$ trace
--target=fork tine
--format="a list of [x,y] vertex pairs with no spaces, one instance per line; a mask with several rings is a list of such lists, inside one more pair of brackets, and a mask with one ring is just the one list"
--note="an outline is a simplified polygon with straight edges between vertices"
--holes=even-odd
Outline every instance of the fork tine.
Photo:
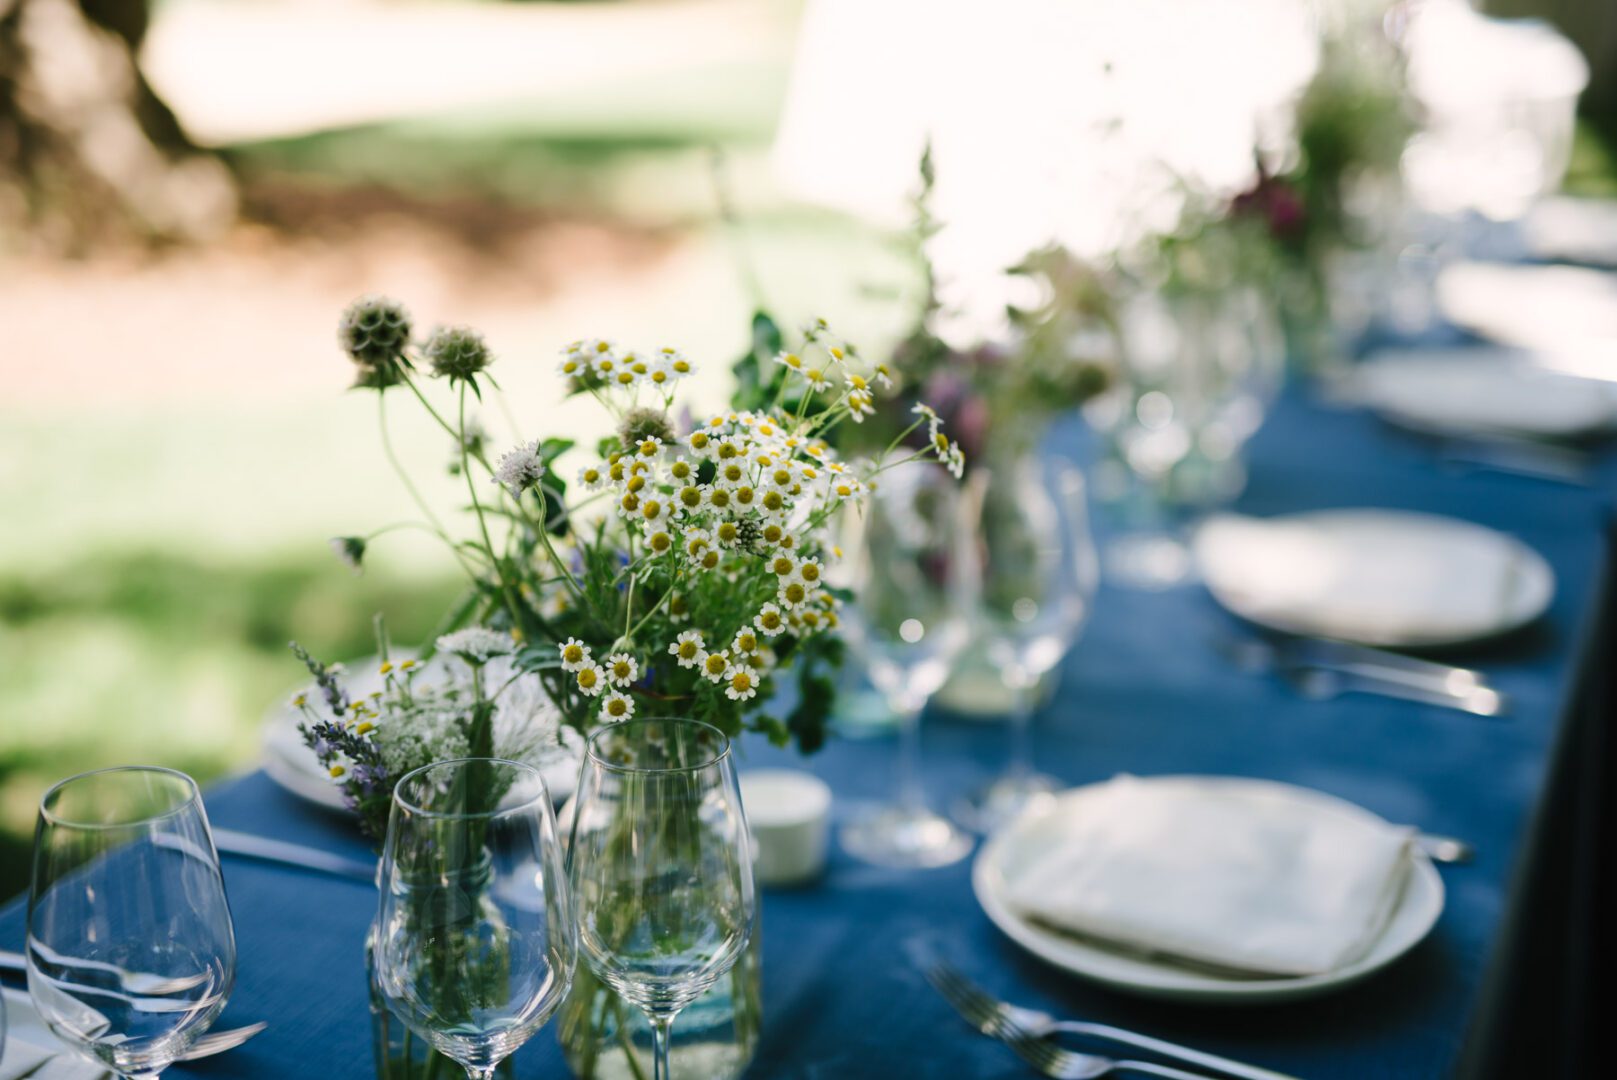
[[993,1033],[997,1031],[998,1010],[983,1007],[982,1002],[968,993],[958,976],[949,969],[941,965],[928,970],[927,977],[932,986],[972,1025],[985,1032]]
[[1077,1070],[1072,1069],[1068,1054],[1044,1040],[1033,1038],[1025,1033],[1005,1040],[1008,1046],[1025,1062],[1047,1076],[1063,1080],[1077,1075]]

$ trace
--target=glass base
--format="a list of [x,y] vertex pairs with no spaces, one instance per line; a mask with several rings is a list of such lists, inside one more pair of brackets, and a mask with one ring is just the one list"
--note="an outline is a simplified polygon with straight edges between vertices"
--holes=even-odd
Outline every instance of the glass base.
[[1016,775],[1005,775],[956,802],[952,808],[952,816],[968,829],[985,834],[994,832],[1030,809],[1045,807],[1054,803],[1054,794],[1063,787],[1057,780],[1044,774],[1023,773]]
[[841,844],[849,854],[867,863],[898,868],[933,868],[951,864],[965,857],[972,848],[973,838],[946,818],[924,808],[908,809],[896,806],[886,806],[871,811],[843,828],[840,833]]

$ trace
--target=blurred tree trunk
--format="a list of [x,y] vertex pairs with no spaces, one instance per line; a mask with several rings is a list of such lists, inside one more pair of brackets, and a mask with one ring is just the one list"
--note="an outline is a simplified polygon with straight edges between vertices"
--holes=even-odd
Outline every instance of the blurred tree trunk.
[[216,156],[195,147],[170,109],[152,89],[140,69],[137,54],[150,22],[146,0],[0,0],[0,220],[22,228],[22,236],[32,245],[80,252],[105,239],[193,239],[213,233],[234,218],[235,193],[230,174]]

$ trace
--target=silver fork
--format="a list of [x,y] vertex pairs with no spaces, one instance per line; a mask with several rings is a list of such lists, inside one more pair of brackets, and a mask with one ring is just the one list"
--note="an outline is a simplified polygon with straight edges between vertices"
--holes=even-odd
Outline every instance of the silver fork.
[[1078,1053],[1060,1048],[1045,1040],[1024,1034],[1017,1037],[1004,1039],[1012,1050],[1027,1063],[1053,1080],[1090,1080],[1117,1072],[1126,1072],[1176,1080],[1213,1080],[1207,1074],[1191,1072],[1141,1061],[1119,1060]]
[[[1018,1040],[1031,1040],[1056,1050],[1060,1049],[1044,1041],[1053,1033],[1062,1032],[1114,1043],[1245,1080],[1296,1080],[1286,1075],[1111,1026],[1080,1021],[1062,1021],[1046,1013],[1005,1003],[988,994],[945,961],[938,960],[927,966],[926,975],[931,984],[969,1024],[985,1034],[1004,1040],[1016,1050]],[[1076,1068],[1076,1063],[1062,1058],[1063,1064]],[[1104,1075],[1100,1073],[1073,1073],[1077,1076]],[[1018,1048],[1025,1060],[1028,1055]],[[1089,1057],[1073,1054],[1075,1058]]]

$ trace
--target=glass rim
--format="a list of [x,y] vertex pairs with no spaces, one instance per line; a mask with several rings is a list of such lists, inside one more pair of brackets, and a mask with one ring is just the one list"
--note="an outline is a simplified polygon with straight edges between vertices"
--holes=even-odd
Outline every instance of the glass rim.
[[[731,740],[724,732],[712,724],[688,718],[648,716],[630,719],[606,725],[591,733],[585,740],[585,757],[591,762],[608,771],[649,775],[689,773],[703,770],[720,765],[731,756]],[[611,761],[596,753],[596,740],[605,734],[630,726],[650,723],[676,724],[687,725],[711,732],[721,742],[718,750],[705,760],[695,764],[652,767]]]
[[[541,771],[531,764],[498,757],[460,757],[433,762],[416,768],[404,774],[393,787],[392,803],[413,815],[440,820],[458,820],[491,819],[523,811],[542,801],[548,806],[550,799],[548,788]],[[474,762],[502,765],[530,773],[539,785],[537,793],[531,797],[509,806],[499,806],[486,812],[451,812],[430,810],[408,800],[401,792],[412,778],[432,770],[454,765],[465,765]]]
[[[125,829],[162,821],[177,815],[194,805],[201,807],[200,788],[192,777],[182,771],[162,766],[146,765],[121,765],[88,770],[67,777],[55,783],[40,797],[39,811],[42,818],[57,827],[87,830]],[[49,807],[53,797],[70,785],[93,777],[110,775],[115,773],[143,773],[158,774],[179,779],[187,792],[186,797],[167,810],[121,822],[94,822],[76,821],[55,812]]]

